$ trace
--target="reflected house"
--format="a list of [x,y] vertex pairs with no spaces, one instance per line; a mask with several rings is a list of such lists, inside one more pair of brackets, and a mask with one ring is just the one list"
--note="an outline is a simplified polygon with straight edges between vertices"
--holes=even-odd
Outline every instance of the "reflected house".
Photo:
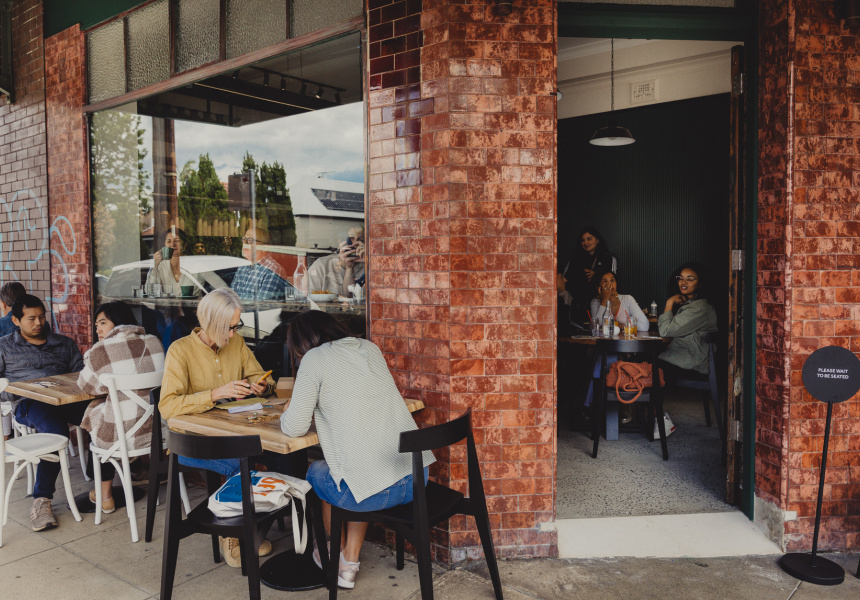
[[297,247],[316,248],[337,247],[338,243],[345,240],[345,234],[352,227],[364,227],[364,184],[360,183],[328,179],[317,177],[302,180],[290,186],[290,191],[296,226]]

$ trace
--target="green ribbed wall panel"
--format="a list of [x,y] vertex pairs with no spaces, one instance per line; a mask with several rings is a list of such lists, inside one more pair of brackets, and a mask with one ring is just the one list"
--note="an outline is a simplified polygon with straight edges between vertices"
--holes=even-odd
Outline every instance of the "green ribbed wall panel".
[[607,113],[560,120],[558,137],[559,206],[558,210],[559,261],[563,264],[577,243],[578,233],[585,225],[593,225],[603,234],[619,262],[620,292],[633,295],[642,307],[656,299],[661,311],[667,297],[668,280],[673,270],[684,261],[699,261],[709,266],[717,278],[713,302],[718,311],[722,331],[726,320],[727,270],[729,262],[728,232],[729,186],[729,94],[621,110],[616,113],[619,125],[628,127],[637,141],[633,145],[618,147],[597,147],[587,143],[595,130],[607,124]]

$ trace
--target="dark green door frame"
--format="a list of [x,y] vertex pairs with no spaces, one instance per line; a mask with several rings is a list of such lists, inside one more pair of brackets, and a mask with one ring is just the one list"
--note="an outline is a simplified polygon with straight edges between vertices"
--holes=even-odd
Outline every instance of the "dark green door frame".
[[744,360],[743,473],[741,480],[741,509],[749,518],[753,518],[755,475],[755,353],[757,232],[756,223],[757,216],[758,96],[758,77],[757,2],[750,0],[751,7],[741,1],[744,7],[729,9],[685,7],[636,7],[625,5],[559,3],[558,37],[575,37],[728,41],[741,42],[745,45],[747,134],[744,147],[746,176],[744,295],[742,319],[744,342]]

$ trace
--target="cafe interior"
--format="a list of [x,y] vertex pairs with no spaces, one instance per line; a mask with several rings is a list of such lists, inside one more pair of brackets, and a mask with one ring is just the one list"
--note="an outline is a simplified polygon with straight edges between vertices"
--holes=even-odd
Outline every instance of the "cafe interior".
[[[728,292],[730,241],[730,116],[732,43],[718,42],[576,38],[560,38],[558,62],[558,259],[560,271],[580,246],[580,233],[587,225],[598,229],[617,261],[617,293],[631,295],[646,312],[654,301],[660,314],[668,297],[679,292],[673,273],[681,263],[698,262],[708,268],[715,293],[709,297],[718,319],[714,361],[720,394],[725,398],[727,324],[731,318]],[[667,392],[663,406],[675,428],[669,439],[669,461],[662,460],[659,439],[651,441],[647,411],[638,409],[612,442],[607,430],[596,459],[592,459],[591,414],[583,405],[595,352],[569,341],[582,331],[571,325],[563,308],[559,310],[558,475],[557,514],[560,523],[566,519],[710,513],[736,510],[727,499],[726,449],[718,427],[725,419],[714,419],[707,391],[678,388]],[[594,145],[604,127],[615,125],[626,129],[612,145]],[[656,318],[650,315],[651,332],[656,331]],[[616,427],[607,421],[600,429]]]

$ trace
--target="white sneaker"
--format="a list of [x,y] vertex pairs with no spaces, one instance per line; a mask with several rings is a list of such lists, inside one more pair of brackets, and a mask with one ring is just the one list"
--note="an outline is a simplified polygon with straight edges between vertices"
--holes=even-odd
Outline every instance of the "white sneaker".
[[[663,419],[664,419],[665,433],[667,438],[676,431],[676,427],[671,419],[668,414],[668,412],[664,412]],[[654,424],[653,437],[654,440],[660,440],[660,435],[658,426],[658,422],[655,420]]]
[[339,561],[339,569],[337,582],[339,587],[347,589],[353,589],[355,585],[355,581],[359,568],[360,562],[350,562],[345,560],[342,552],[341,551]]

